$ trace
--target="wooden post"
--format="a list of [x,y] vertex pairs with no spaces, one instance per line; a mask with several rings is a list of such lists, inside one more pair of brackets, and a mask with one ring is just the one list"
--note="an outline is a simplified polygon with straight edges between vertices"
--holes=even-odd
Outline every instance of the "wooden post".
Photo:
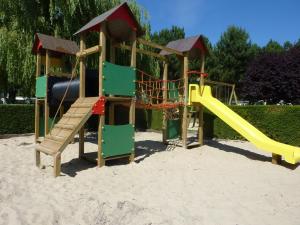
[[282,161],[282,156],[274,153],[272,153],[272,164],[281,165]]
[[[39,102],[36,96],[35,103],[35,142],[37,143],[39,137],[40,119],[40,107]],[[36,79],[40,76],[41,72],[41,54],[39,53],[37,53],[36,71]]]
[[[136,32],[133,32],[132,35],[131,56],[131,65],[129,66],[134,67],[135,71],[136,69],[136,59],[137,47]],[[129,119],[130,125],[131,123],[134,128],[135,126],[135,102],[136,104],[135,95],[132,99],[130,106]],[[135,157],[135,145],[134,143],[134,148],[130,157],[130,162],[133,162]],[[135,135],[132,137],[134,140]],[[133,82],[135,82],[134,80]]]
[[[85,57],[81,57],[80,60],[80,85],[79,96],[80,98],[84,98],[85,96],[85,92],[86,74]],[[79,131],[79,158],[82,158],[84,154],[84,127],[82,127]],[[85,38],[84,34],[81,34],[80,39],[80,48],[81,54],[86,48]]]
[[56,177],[60,175],[61,169],[61,154],[59,151],[54,157],[54,177]]
[[44,109],[45,123],[44,128],[45,126],[45,137],[48,134],[49,130],[49,112],[48,95],[48,78],[50,71],[50,54],[49,50],[46,50],[46,63],[45,67],[46,67],[45,71],[46,75],[46,95],[44,105]]
[[[104,22],[101,26],[100,30],[99,39],[99,44],[101,47],[101,51],[99,55],[99,96],[100,98],[103,94],[103,65],[106,59],[106,30],[105,28],[106,24]],[[98,162],[98,167],[101,167],[105,165],[105,161],[103,157],[102,156],[102,137],[103,137],[102,133],[102,129],[105,124],[105,117],[104,115],[100,115],[99,117],[98,134],[98,157],[97,164]]]
[[184,103],[182,121],[182,139],[183,147],[186,148],[187,148],[187,129],[188,111],[187,105],[188,97],[188,66],[189,62],[188,57],[186,54],[183,58],[183,69],[184,87]]
[[[203,130],[204,123],[203,118],[203,114],[204,108],[202,104],[200,104],[199,109],[199,120],[198,137],[198,141],[200,146],[202,146],[204,141],[203,134],[204,131]],[[205,69],[205,60],[204,53],[202,53],[201,56],[201,73],[204,73]],[[201,75],[200,78],[200,91],[202,95],[204,89],[204,85],[205,79],[204,81],[204,76]]]
[[63,116],[64,112],[64,107],[65,106],[61,105],[60,110],[60,120]]
[[[168,82],[167,84],[168,76],[168,62],[164,61],[163,64],[163,103],[165,104],[167,103],[168,93]],[[163,112],[163,131],[163,143],[166,143],[167,133],[167,109],[164,109]]]

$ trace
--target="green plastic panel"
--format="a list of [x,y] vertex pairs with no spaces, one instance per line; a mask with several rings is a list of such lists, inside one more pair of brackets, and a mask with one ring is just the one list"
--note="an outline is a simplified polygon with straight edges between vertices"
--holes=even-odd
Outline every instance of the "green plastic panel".
[[117,65],[108,62],[104,62],[103,75],[103,91],[105,95],[111,95],[130,96],[134,96],[136,87],[135,88],[136,73],[136,69],[132,67],[129,67]]
[[[39,122],[40,120],[39,127],[39,137],[43,137],[45,136],[44,133],[45,135],[45,130],[44,126],[45,128],[44,116],[41,116]],[[48,123],[49,125],[49,129],[51,128],[53,120],[53,118],[49,117]],[[59,118],[56,118],[54,124],[56,124],[59,120]]]
[[46,96],[47,78],[46,76],[41,76],[36,79],[36,97],[39,98],[45,98]]
[[178,120],[168,120],[167,123],[167,139],[174,139],[179,137],[181,132],[181,120],[177,119]]
[[133,125],[129,124],[125,124],[127,125],[105,125],[103,129],[102,150],[102,156],[105,158],[116,156],[124,155],[133,153],[134,147],[134,129]]
[[178,87],[177,87],[175,82],[170,81],[169,83],[168,81],[168,98],[173,99],[178,99],[179,95]]

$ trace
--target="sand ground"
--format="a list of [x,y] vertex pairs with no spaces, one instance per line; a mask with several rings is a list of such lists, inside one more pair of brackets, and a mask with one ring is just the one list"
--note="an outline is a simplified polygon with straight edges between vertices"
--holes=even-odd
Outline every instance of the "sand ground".
[[[78,159],[78,143],[70,144],[62,155],[62,176],[53,179],[52,172],[52,158],[46,156],[41,159],[46,168],[41,170],[34,166],[34,152],[33,135],[6,138],[0,139],[0,225],[36,224],[40,225],[55,224],[68,225],[87,224],[124,225],[122,224],[153,225],[159,224],[166,225],[200,224],[211,225],[261,225],[300,225],[300,167],[294,166],[277,166],[270,163],[270,157],[257,149],[248,142],[215,140],[206,142],[204,147],[185,150],[179,147],[167,147],[160,143],[161,135],[157,133],[147,132],[137,132],[136,137],[136,157],[135,162],[131,164],[113,163],[100,169],[91,163]],[[97,147],[91,137],[85,147],[89,151],[95,151]]]

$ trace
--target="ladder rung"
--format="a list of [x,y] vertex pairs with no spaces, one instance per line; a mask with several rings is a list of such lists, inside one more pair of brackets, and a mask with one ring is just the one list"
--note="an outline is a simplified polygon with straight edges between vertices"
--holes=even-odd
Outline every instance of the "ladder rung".
[[74,130],[75,128],[75,126],[74,125],[66,124],[56,124],[55,127],[57,128],[69,130]]
[[51,155],[55,154],[56,152],[53,150],[43,146],[39,145],[36,146],[36,150],[37,150],[46,154]]
[[55,135],[49,135],[45,137],[48,139],[53,140],[57,142],[62,143],[66,140],[66,137],[63,137]]
[[91,103],[75,103],[73,104],[72,104],[71,108],[89,108],[93,106],[95,104]]
[[70,118],[81,118],[85,116],[85,114],[78,114],[72,113],[74,114],[67,113],[63,115],[63,117]]

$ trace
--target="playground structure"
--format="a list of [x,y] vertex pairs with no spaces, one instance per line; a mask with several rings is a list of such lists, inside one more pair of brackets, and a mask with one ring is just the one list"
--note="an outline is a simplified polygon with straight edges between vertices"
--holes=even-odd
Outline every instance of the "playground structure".
[[[189,111],[191,111],[191,106],[197,106],[199,123],[197,135],[198,139],[198,146],[203,145],[203,107],[206,107],[213,112],[249,140],[254,142],[241,127],[227,118],[234,114],[221,103],[215,108],[210,106],[207,99],[213,103],[217,101],[209,95],[205,83],[211,83],[231,87],[231,92],[226,101],[231,104],[233,97],[236,103],[237,99],[234,89],[236,86],[220,82],[212,81],[205,82],[205,57],[207,50],[201,36],[192,37],[171,42],[164,47],[140,38],[144,34],[126,2],[93,19],[74,34],[80,36],[80,49],[74,42],[40,34],[36,34],[33,51],[37,56],[37,71],[35,127],[36,149],[36,164],[39,168],[41,164],[41,152],[54,157],[54,175],[59,176],[61,165],[61,153],[79,132],[79,158],[95,161],[86,156],[84,149],[84,126],[90,117],[96,117],[98,126],[98,147],[96,164],[100,167],[104,165],[106,161],[118,158],[128,158],[131,163],[134,159],[135,143],[134,144],[135,112],[136,107],[147,109],[163,109],[163,142],[168,144],[168,140],[180,137],[183,148],[190,148],[187,136]],[[162,79],[149,75],[136,67],[136,54],[145,54],[156,58],[162,61],[163,67]],[[273,153],[273,162],[279,162],[282,155],[289,163],[295,163],[300,160],[298,148],[294,147],[283,150],[287,145],[281,144],[279,151],[270,148],[276,146],[270,145],[256,145]],[[168,80],[168,55],[176,55],[182,65],[180,73],[183,76],[176,80]],[[120,48],[130,52],[130,66],[123,66],[115,64],[116,48]],[[129,107],[128,124],[115,124],[115,118],[119,114],[115,109],[117,105]],[[87,57],[93,54],[99,54],[98,71],[91,71],[86,68]],[[91,32],[99,32],[99,43],[92,47],[86,48],[86,37]],[[68,66],[64,62],[65,57],[76,57],[76,61],[72,68],[72,73],[61,72]],[[189,63],[190,59],[200,59],[199,71],[189,71]],[[194,74],[199,78],[199,84],[190,84],[189,90],[189,77]],[[138,43],[155,49],[159,49],[161,53],[138,48]],[[223,118],[221,109],[230,116]],[[76,72],[79,64],[79,78],[76,78]],[[268,141],[261,136],[261,143]],[[45,75],[41,76],[42,68]],[[251,126],[245,126],[247,130]],[[55,118],[59,115],[59,120]]]

